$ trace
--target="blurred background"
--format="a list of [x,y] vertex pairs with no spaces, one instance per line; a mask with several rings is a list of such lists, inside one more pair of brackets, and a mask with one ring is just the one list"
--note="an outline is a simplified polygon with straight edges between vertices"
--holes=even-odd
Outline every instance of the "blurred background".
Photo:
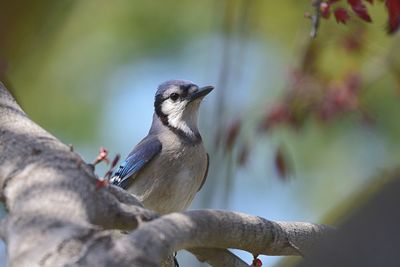
[[[40,125],[67,144],[71,144],[89,162],[95,160],[100,146],[106,147],[111,155],[119,153],[124,157],[147,133],[152,120],[154,94],[158,84],[169,79],[188,79],[200,85],[213,85],[217,88],[204,101],[200,114],[200,129],[211,160],[209,175],[206,183],[190,208],[209,208],[234,210],[264,217],[268,219],[335,223],[342,213],[357,204],[356,197],[379,182],[382,175],[399,166],[400,150],[400,69],[399,36],[389,36],[384,29],[387,17],[383,4],[367,4],[373,23],[366,23],[352,13],[346,24],[338,24],[333,17],[322,21],[317,38],[310,39],[311,21],[304,16],[304,12],[314,12],[309,0],[265,1],[261,0],[187,1],[170,0],[158,1],[122,0],[52,1],[48,0],[26,1],[8,1],[0,0],[0,79],[14,95],[27,114]],[[289,266],[289,261],[280,257],[261,257],[264,266]],[[197,262],[193,256],[180,251],[179,256],[181,266],[207,266]],[[243,252],[236,252],[250,264],[253,255]],[[3,244],[0,259],[0,267],[6,264],[5,249]],[[96,170],[99,176],[103,175],[108,166],[99,166]]]

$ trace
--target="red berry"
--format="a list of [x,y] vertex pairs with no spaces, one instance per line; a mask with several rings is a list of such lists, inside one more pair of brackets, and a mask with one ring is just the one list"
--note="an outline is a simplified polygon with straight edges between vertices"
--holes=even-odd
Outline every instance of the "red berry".
[[96,189],[99,189],[107,186],[108,184],[108,180],[106,179],[100,179],[96,180]]
[[260,259],[257,258],[253,260],[252,266],[257,267],[261,267],[262,265],[262,263]]

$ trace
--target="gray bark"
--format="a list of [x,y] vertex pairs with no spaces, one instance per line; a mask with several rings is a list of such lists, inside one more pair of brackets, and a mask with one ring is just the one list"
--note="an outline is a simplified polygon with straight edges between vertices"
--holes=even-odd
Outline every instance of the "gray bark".
[[[200,260],[209,262],[213,266],[247,266],[244,262],[225,249],[236,248],[245,250],[255,254],[278,255],[305,255],[321,236],[329,232],[329,227],[315,224],[296,222],[273,222],[262,218],[234,212],[211,210],[200,210],[169,214],[161,217],[149,210],[145,209],[135,197],[121,189],[110,185],[100,188],[96,187],[97,179],[92,168],[67,146],[30,120],[0,82],[0,196],[8,211],[7,217],[1,223],[1,236],[6,243],[9,262],[9,266],[141,266],[157,266],[173,252],[182,249],[188,249]],[[128,234],[121,234],[120,230],[128,231]]]

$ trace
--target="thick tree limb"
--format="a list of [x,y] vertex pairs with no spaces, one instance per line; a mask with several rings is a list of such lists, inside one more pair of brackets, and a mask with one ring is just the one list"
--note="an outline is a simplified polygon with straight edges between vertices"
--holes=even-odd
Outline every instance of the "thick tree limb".
[[[261,218],[233,212],[204,210],[175,213],[160,217],[155,213],[144,208],[136,198],[125,191],[113,186],[96,187],[97,178],[88,164],[83,161],[79,155],[30,120],[0,82],[0,195],[9,213],[6,219],[0,224],[2,237],[6,242],[10,266],[159,266],[161,262],[174,251],[181,249],[188,249],[200,259],[217,266],[245,266],[245,263],[227,251],[226,248],[237,248],[246,250],[254,254],[285,255],[296,255],[305,254],[321,235],[328,231],[328,227],[306,223],[295,223],[273,222]],[[133,231],[128,234],[120,234],[120,229]]]
[[[317,240],[330,229],[326,226],[307,223],[300,223],[272,222],[262,218],[239,213],[211,210],[198,210],[166,215],[145,224],[127,236],[119,240],[116,247],[122,247],[137,251],[143,249],[143,253],[131,254],[131,259],[125,258],[130,262],[134,262],[138,266],[144,262],[150,266],[158,266],[160,261],[173,251],[186,248],[208,247],[217,248],[235,248],[248,251],[256,255],[260,254],[273,255],[305,255]],[[147,255],[153,255],[150,259]],[[145,258],[140,257],[145,254]]]

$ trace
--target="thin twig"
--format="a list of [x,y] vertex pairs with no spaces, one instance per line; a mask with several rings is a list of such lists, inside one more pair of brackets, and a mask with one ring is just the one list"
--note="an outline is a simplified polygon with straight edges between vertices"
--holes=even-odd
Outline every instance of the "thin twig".
[[312,26],[311,32],[310,35],[313,39],[314,38],[318,35],[317,34],[320,23],[320,17],[321,15],[320,8],[322,0],[314,0],[312,4],[315,10],[315,11],[314,15],[311,16]]

